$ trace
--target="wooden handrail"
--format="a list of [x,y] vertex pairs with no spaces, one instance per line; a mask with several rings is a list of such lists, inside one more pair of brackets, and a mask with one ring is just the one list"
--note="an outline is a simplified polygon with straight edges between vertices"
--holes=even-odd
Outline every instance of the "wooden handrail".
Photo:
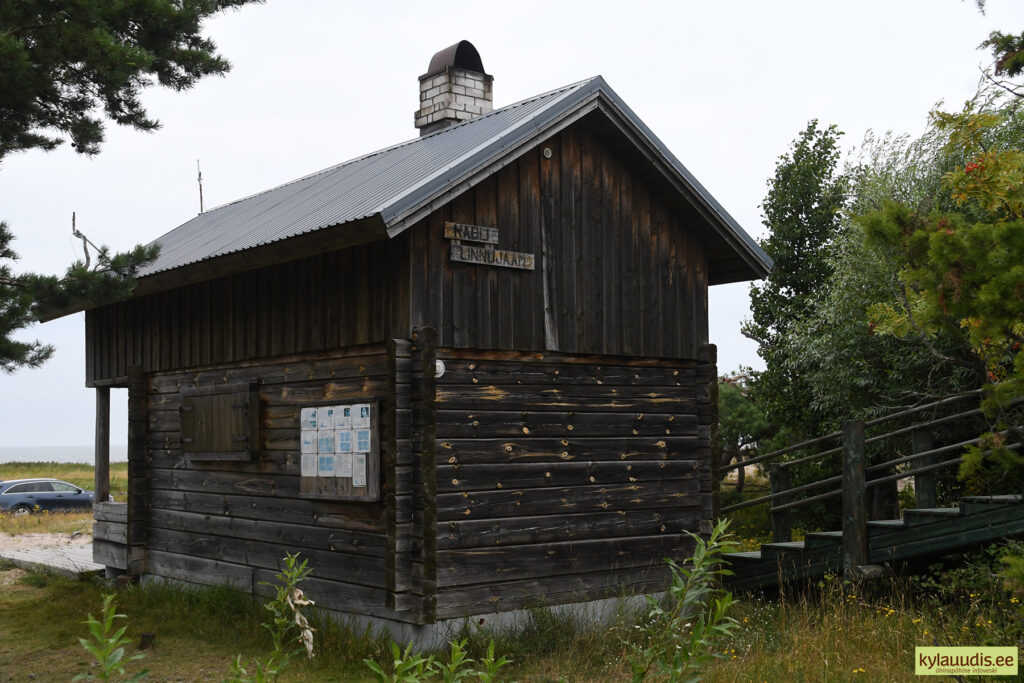
[[[720,468],[719,472],[726,473],[744,467],[777,458],[790,452],[810,447],[842,436],[841,430],[805,441],[759,456]],[[865,422],[865,427],[869,427],[945,405],[974,396],[980,395],[983,389],[976,389],[929,403]],[[784,463],[787,467],[819,457],[839,453],[842,449],[838,447],[827,451]],[[911,431],[914,427],[908,427],[867,439],[865,443],[871,443]],[[972,414],[979,414],[984,411],[980,409],[973,409],[949,418],[957,418]],[[940,418],[924,424],[939,424],[948,418]],[[1013,400],[1014,403],[1024,400],[1024,398]]]
[[[797,465],[844,452],[844,471],[852,481],[844,483],[850,486],[860,482],[855,488],[864,489],[904,478],[914,477],[957,465],[962,462],[962,456],[934,463],[935,457],[981,444],[980,437],[932,449],[927,430],[939,425],[983,414],[982,408],[970,409],[897,429],[865,439],[863,433],[864,428],[915,415],[936,408],[981,395],[983,390],[977,389],[941,399],[866,422],[848,422],[843,425],[850,433],[849,438],[858,437],[852,451],[844,438],[840,446],[799,458],[773,465],[771,494],[723,507],[721,512],[728,512],[776,501],[780,503],[768,506],[773,519],[773,540],[789,540],[788,511],[796,507],[843,495],[843,487],[798,500],[791,499],[795,495],[845,482],[842,474],[790,488],[788,478],[788,470]],[[863,467],[863,449],[866,444],[876,443],[908,434],[914,435],[913,446],[916,452],[867,467]],[[792,445],[764,455],[721,468],[722,473],[775,459],[788,453],[818,445],[844,436],[843,431],[829,434]],[[866,480],[866,474],[887,470],[897,465],[922,460],[922,464],[902,472]],[[847,472],[847,456],[855,457],[861,462],[853,470]],[[921,477],[915,481],[927,489],[931,477]],[[1024,401],[1024,396],[1011,400],[1011,406]],[[1007,448],[1018,451],[1022,444],[1012,444]],[[782,474],[787,474],[784,482],[775,482]],[[998,433],[1005,437],[1010,430]],[[858,554],[853,547],[851,557]]]
[[[918,429],[936,426],[944,423],[974,415],[983,414],[983,409],[978,408],[910,426],[865,439],[865,444],[871,444],[912,432]],[[829,456],[838,454],[842,452],[842,446],[793,460],[780,463],[780,467],[789,468],[800,464]],[[896,464],[895,460],[889,464]]]
[[721,508],[721,512],[727,512],[768,502],[802,492],[841,482],[842,477],[838,475],[832,477],[771,494],[765,496],[735,504]]
[[980,395],[984,389],[975,389],[961,394],[955,395],[924,405],[904,410],[900,412],[878,418],[865,422],[865,426],[869,427],[884,423],[888,421],[915,414],[926,410],[955,402],[970,397]]
[[743,467],[773,459],[790,452],[812,446],[841,436],[841,432],[837,432],[806,441],[781,449],[732,465],[726,467],[720,468],[720,472],[726,472]]
[[[912,454],[874,465],[867,468],[867,472],[881,471],[893,466],[914,460],[934,455],[939,455],[971,446],[979,445],[981,441],[980,437],[961,442]],[[1002,436],[1007,435],[1009,430],[997,433]]]
[[[915,468],[895,474],[866,481],[866,487],[914,476],[920,474],[934,471],[960,464],[964,458],[958,457],[930,465]],[[838,496],[842,493],[842,489],[838,488],[825,493],[769,508],[770,512],[783,511],[828,498]],[[1016,451],[1021,450],[1024,445],[1020,444],[1012,444],[1006,449]],[[749,502],[763,502],[764,499],[759,498]],[[984,451],[987,456],[992,451]],[[837,479],[833,476],[832,480]]]

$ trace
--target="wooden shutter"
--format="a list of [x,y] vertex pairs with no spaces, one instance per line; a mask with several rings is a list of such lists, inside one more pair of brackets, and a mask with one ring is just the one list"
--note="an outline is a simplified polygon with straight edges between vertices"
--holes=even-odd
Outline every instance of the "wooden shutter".
[[193,390],[184,395],[181,410],[181,431],[183,456],[187,459],[198,460],[230,460],[235,461],[250,460],[257,454],[259,446],[259,402],[257,385],[229,385]]

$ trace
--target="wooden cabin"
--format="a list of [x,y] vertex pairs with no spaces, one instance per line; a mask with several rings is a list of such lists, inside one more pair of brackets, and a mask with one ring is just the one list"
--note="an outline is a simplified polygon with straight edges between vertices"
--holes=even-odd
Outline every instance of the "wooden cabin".
[[87,385],[97,389],[98,478],[104,478],[109,387],[129,388],[129,487],[127,504],[96,505],[95,560],[130,575],[208,584],[227,582],[253,592],[278,571],[285,553],[301,553],[314,569],[306,591],[321,607],[398,624],[423,625],[545,604],[576,603],[665,589],[665,557],[684,559],[693,547],[687,531],[707,532],[712,513],[710,437],[716,417],[716,348],[708,340],[708,286],[764,277],[771,260],[599,76],[492,111],[491,82],[474,47],[464,41],[437,54],[420,82],[419,137],[201,214],[156,240],[163,249],[128,299],[86,311]]

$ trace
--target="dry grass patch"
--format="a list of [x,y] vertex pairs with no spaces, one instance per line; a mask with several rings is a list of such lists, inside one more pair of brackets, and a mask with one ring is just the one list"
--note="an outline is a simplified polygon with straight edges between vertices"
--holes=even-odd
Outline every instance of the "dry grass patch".
[[77,512],[57,512],[43,511],[32,514],[17,516],[10,513],[0,513],[0,533],[12,536],[31,534],[58,534],[65,538],[76,532],[91,536],[93,519],[91,510]]

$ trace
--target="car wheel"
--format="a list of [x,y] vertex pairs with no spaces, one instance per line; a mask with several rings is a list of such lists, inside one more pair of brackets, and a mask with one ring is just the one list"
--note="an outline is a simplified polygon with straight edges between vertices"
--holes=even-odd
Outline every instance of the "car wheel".
[[16,517],[20,517],[26,515],[31,514],[32,510],[31,506],[24,504],[19,504],[11,507],[11,513]]

